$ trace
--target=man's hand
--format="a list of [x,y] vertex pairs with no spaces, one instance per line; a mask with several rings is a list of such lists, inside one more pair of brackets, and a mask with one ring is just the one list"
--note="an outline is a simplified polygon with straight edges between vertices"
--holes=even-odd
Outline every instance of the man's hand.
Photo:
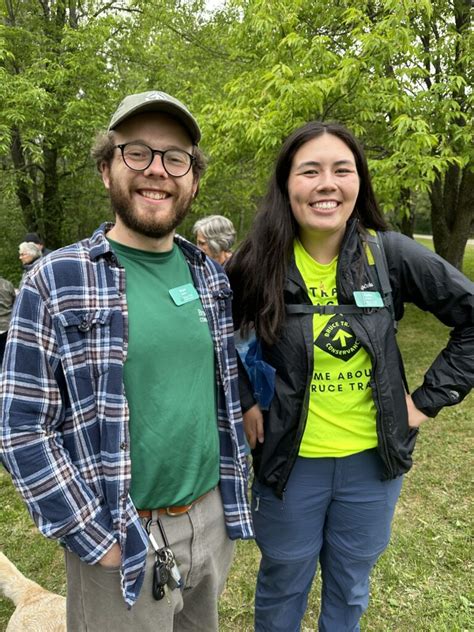
[[262,444],[264,440],[263,417],[258,404],[256,404],[246,412],[243,415],[244,430],[249,444],[252,449],[255,448],[257,441]]
[[115,543],[99,561],[100,565],[107,568],[118,567],[121,565],[121,550],[119,544]]
[[408,412],[408,423],[410,428],[418,428],[422,423],[428,419],[426,415],[418,409],[416,407],[412,399],[411,395],[406,394],[406,401]]

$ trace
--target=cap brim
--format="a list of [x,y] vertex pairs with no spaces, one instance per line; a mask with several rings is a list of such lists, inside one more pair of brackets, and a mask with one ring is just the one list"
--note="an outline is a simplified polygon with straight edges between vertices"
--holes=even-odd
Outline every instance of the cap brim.
[[201,132],[196,122],[192,116],[175,104],[165,100],[157,100],[139,104],[135,107],[128,110],[115,118],[113,116],[108,128],[109,131],[113,130],[121,123],[132,116],[140,113],[149,112],[162,112],[170,115],[181,123],[187,130],[192,140],[193,144],[198,144],[201,138]]

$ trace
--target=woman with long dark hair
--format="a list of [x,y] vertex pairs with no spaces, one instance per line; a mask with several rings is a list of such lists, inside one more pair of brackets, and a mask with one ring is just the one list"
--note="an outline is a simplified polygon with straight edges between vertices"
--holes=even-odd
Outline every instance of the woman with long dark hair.
[[[412,466],[412,454],[419,426],[443,407],[459,403],[469,392],[474,381],[473,284],[445,260],[403,235],[388,230],[375,198],[364,152],[352,134],[341,125],[311,122],[293,132],[282,145],[269,186],[251,231],[227,265],[234,293],[234,318],[242,336],[255,332],[264,361],[275,369],[274,395],[268,410],[262,411],[256,402],[252,385],[241,366],[241,401],[247,438],[252,449],[255,474],[252,503],[257,542],[262,554],[256,589],[255,628],[258,632],[299,631],[312,581],[319,562],[322,579],[321,610],[317,629],[327,632],[358,631],[360,618],[368,604],[370,570],[389,542],[392,517],[405,473]],[[453,328],[448,343],[426,372],[423,382],[410,396],[395,335],[395,323],[403,317],[404,302],[412,302]]]

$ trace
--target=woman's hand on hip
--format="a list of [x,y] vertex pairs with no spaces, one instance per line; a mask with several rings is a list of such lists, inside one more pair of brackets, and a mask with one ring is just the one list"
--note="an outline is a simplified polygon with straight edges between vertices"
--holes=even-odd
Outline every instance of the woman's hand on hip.
[[428,419],[426,415],[416,407],[412,399],[411,395],[406,394],[406,401],[408,413],[408,423],[410,428],[418,428],[422,423]]
[[263,415],[257,403],[251,408],[244,413],[243,414],[244,429],[250,448],[254,449],[258,440],[258,442],[263,444],[264,438]]

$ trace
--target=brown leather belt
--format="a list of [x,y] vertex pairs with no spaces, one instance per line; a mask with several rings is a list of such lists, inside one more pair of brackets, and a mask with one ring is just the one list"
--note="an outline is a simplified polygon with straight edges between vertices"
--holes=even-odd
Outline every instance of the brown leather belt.
[[157,508],[156,510],[148,509],[142,509],[136,510],[140,518],[147,518],[151,519],[152,515],[152,511],[157,511],[159,515],[166,514],[170,516],[178,516],[188,512],[193,506],[200,501],[212,491],[211,489],[210,491],[205,493],[189,504],[180,506],[172,506],[164,508]]

